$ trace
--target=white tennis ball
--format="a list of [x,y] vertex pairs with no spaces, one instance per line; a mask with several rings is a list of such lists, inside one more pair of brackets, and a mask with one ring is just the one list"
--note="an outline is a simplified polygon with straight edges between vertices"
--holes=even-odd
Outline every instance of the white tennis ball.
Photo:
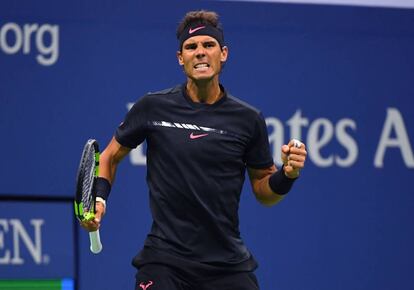
[[293,138],[294,146],[294,147],[299,148],[301,147],[302,143],[303,142],[298,141],[300,140],[294,139]]

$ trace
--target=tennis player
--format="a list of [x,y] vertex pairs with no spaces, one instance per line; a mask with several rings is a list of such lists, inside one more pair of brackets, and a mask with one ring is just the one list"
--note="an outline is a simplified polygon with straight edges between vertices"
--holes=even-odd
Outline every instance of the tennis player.
[[223,32],[216,13],[209,11],[193,11],[186,14],[177,29],[178,47],[177,58],[186,75],[186,82],[175,87],[148,94],[139,99],[128,113],[101,156],[97,193],[99,200],[97,207],[97,220],[82,224],[88,231],[96,230],[99,226],[119,162],[134,148],[146,140],[147,144],[147,181],[150,193],[150,202],[153,224],[142,249],[132,261],[137,270],[135,289],[164,290],[187,289],[201,290],[222,289],[247,290],[260,289],[254,272],[258,265],[240,237],[238,212],[240,195],[247,170],[254,194],[259,202],[268,206],[276,204],[288,193],[304,165],[306,154],[305,145],[292,140],[281,148],[283,167],[278,170],[275,166],[270,152],[266,125],[263,116],[258,110],[233,96],[219,83],[219,76],[229,52],[224,40]]

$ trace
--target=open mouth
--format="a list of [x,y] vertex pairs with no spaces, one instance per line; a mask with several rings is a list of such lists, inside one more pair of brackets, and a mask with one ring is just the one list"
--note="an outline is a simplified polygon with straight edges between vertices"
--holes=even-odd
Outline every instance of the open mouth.
[[198,71],[202,71],[207,70],[210,66],[209,64],[205,63],[200,63],[198,64],[197,64],[193,67]]

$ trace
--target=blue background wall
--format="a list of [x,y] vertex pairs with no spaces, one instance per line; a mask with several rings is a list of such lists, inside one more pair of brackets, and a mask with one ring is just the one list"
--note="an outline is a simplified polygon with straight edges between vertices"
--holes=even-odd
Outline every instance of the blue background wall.
[[[202,8],[216,10],[221,16],[230,53],[221,81],[230,92],[262,110],[267,119],[275,160],[278,161],[280,144],[295,136],[307,143],[309,156],[305,169],[293,192],[276,207],[266,208],[256,203],[247,184],[243,193],[240,210],[242,236],[260,264],[257,274],[264,290],[303,290],[362,289],[367,290],[414,289],[412,275],[414,268],[414,191],[411,185],[414,175],[413,143],[414,139],[414,10],[357,7],[252,3],[213,1],[18,1],[0,2],[0,195],[71,197],[74,192],[74,180],[81,151],[85,141],[92,136],[106,145],[127,111],[127,105],[149,91],[155,91],[183,82],[185,78],[175,58],[177,47],[175,36],[176,24],[187,11]],[[89,252],[87,232],[81,232],[79,289],[133,289],[135,271],[130,264],[131,259],[141,247],[151,223],[145,179],[145,166],[139,164],[140,151],[135,151],[120,167],[101,232],[105,251],[95,256]],[[16,208],[0,201],[0,219],[20,218],[34,239],[29,219],[44,218],[42,251],[50,255],[50,260],[37,264],[27,251],[22,252],[26,267],[0,263],[0,278],[9,278],[11,272],[27,278],[34,273],[43,278],[72,275],[63,252],[74,252],[73,239],[67,236],[59,254],[52,245],[57,231],[71,231],[72,212],[62,208],[59,213],[47,214],[30,206]],[[7,252],[15,251],[11,231],[0,228],[0,262]],[[30,36],[25,37],[25,25],[38,24]],[[50,268],[64,269],[59,274]]]

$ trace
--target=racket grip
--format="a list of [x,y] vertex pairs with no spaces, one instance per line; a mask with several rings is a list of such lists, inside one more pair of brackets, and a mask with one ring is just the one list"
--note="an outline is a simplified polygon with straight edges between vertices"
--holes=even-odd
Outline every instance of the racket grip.
[[89,231],[90,243],[90,249],[92,253],[97,254],[101,252],[102,250],[102,244],[100,238],[99,230],[96,231],[90,232]]

